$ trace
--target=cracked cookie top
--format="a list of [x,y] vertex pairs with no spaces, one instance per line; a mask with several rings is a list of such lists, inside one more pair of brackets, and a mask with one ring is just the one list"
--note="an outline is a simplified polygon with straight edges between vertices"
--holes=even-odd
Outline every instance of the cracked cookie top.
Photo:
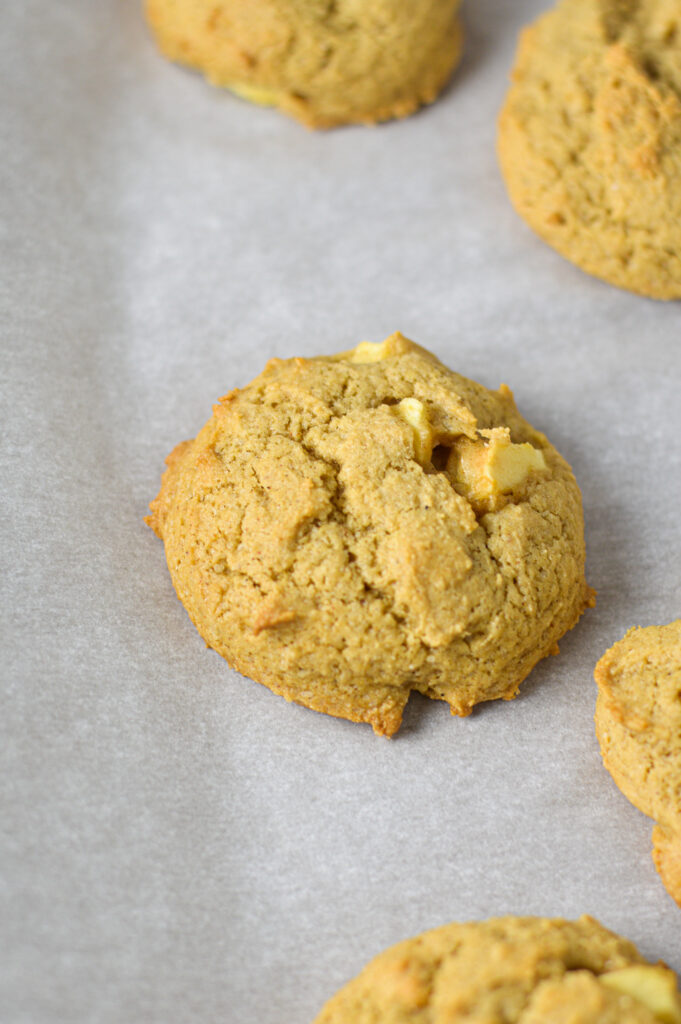
[[162,52],[171,59],[199,69],[212,82],[256,103],[275,106],[313,128],[326,128],[345,123],[372,123],[410,114],[420,106],[433,101],[447,82],[461,52],[462,33],[458,16],[459,0],[373,0],[370,4],[363,0],[145,0],[147,16]]
[[508,917],[479,922],[447,925],[402,942],[379,955],[325,1005],[314,1024],[500,1024],[681,1024],[681,1002],[673,972],[660,964],[654,966],[646,963],[632,944],[614,934],[586,915],[576,921]]
[[563,0],[523,32],[499,126],[499,153],[502,170],[515,208],[541,237],[584,270],[618,286],[659,299],[681,298],[681,8],[677,0]]
[[576,621],[591,597],[585,581],[581,497],[569,467],[548,441],[519,415],[508,387],[493,392],[447,369],[434,356],[397,333],[380,344],[363,343],[339,356],[271,361],[251,385],[223,396],[197,438],[174,449],[148,521],[163,541],[176,591],[204,639],[236,668],[291,700],[336,716],[370,722],[377,733],[395,733],[411,689],[448,702],[453,713],[465,716],[479,700],[514,696],[522,679]]

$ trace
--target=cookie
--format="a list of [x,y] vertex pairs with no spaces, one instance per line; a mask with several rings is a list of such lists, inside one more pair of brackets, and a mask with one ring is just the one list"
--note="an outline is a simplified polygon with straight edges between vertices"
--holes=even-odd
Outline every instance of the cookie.
[[615,285],[657,299],[681,298],[681,7],[677,0],[563,0],[521,34],[511,85],[500,117],[498,149],[503,174],[515,209],[544,240],[582,269]]
[[146,0],[146,13],[160,49],[169,58],[200,70],[213,83],[257,103],[275,106],[313,128],[326,128],[349,123],[373,123],[407,115],[435,99],[447,82],[461,53],[462,33],[457,14],[461,0],[389,0],[320,2],[316,0]]
[[364,343],[338,356],[271,361],[251,385],[222,397],[197,439],[181,444],[171,455],[148,522],[163,540],[175,590],[204,639],[235,668],[290,700],[339,717],[370,723],[378,734],[394,734],[411,690],[448,702],[453,714],[467,715],[477,701],[514,697],[522,680],[542,657],[557,651],[556,641],[574,625],[592,597],[585,580],[581,496],[570,468],[548,441],[519,415],[508,387],[493,392],[447,369],[437,358],[397,333],[382,343]]
[[595,721],[604,764],[621,790],[634,805],[658,823],[653,832],[653,857],[664,884],[677,903],[681,903],[681,619],[667,625],[632,629],[601,658],[595,670],[598,693]]
[[585,916],[576,921],[507,917],[480,922],[447,925],[402,942],[379,955],[329,1001],[315,1020],[315,1024],[480,1024],[658,1024],[681,1024],[681,1003],[674,974],[665,965],[648,965],[631,943],[609,931],[592,918]]

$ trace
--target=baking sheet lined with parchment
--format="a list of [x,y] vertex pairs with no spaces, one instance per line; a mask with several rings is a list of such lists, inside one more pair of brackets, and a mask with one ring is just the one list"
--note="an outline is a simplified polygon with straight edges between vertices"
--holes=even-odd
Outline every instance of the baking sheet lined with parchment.
[[[158,57],[134,0],[73,0],[69,5],[27,0],[3,10],[2,75],[2,429],[3,759],[0,1002],[6,1022],[307,1022],[338,987],[386,945],[440,923],[510,913],[573,917],[586,912],[635,941],[647,956],[681,970],[681,913],[663,889],[650,858],[650,823],[625,800],[601,765],[592,725],[596,659],[631,626],[679,618],[681,470],[681,308],[621,292],[582,274],[535,238],[510,208],[494,157],[495,125],[519,28],[543,8],[537,0],[476,0],[465,5],[466,49],[462,65],[439,103],[405,122],[314,134],[276,113],[238,100]],[[413,696],[395,740],[289,704],[233,671],[201,641],[173,593],[160,543],[142,521],[171,447],[199,430],[217,397],[251,379],[270,357],[333,352],[398,330],[431,349],[449,366],[492,387],[509,384],[523,413],[571,461],[584,495],[589,578],[599,602],[525,683],[516,702],[483,705],[467,720],[451,718],[445,706]]]

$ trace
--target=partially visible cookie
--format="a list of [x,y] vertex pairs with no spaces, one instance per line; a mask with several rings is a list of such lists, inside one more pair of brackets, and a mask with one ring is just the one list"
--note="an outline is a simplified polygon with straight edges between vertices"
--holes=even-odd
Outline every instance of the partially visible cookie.
[[380,954],[330,1000],[315,1020],[317,1024],[556,1024],[681,1024],[681,1003],[674,974],[664,966],[647,964],[632,944],[609,931],[592,918],[585,916],[576,921],[508,917],[479,922],[446,925],[405,941]]
[[518,212],[543,239],[582,269],[613,284],[658,299],[681,298],[681,6],[677,0],[562,0],[522,33],[509,90],[499,121],[499,158],[510,196]]
[[381,735],[397,731],[411,689],[448,702],[453,714],[467,715],[477,701],[514,697],[522,680],[540,659],[557,651],[557,642],[576,622],[593,596],[585,581],[581,496],[569,466],[545,437],[520,417],[508,387],[494,392],[447,369],[437,358],[397,333],[381,344],[363,343],[339,356],[271,361],[253,383],[222,398],[196,439],[174,449],[148,522],[163,540],[175,589],[203,638],[235,668],[289,699],[332,715],[368,723]]
[[635,806],[659,823],[653,832],[653,857],[664,884],[677,903],[681,906],[681,619],[667,625],[632,629],[601,658],[595,670],[598,693],[595,721],[604,764],[621,790]]
[[201,70],[210,81],[255,102],[275,106],[313,128],[327,128],[346,123],[373,123],[410,114],[423,104],[433,102],[446,83],[461,53],[462,32],[457,13],[461,0],[333,0],[146,0],[147,16],[161,50],[169,58]]

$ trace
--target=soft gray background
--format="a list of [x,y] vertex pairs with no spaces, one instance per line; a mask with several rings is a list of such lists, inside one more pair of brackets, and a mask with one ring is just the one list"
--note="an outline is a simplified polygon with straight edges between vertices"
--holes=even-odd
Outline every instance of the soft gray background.
[[[156,56],[135,0],[24,0],[3,6],[0,58],[2,100],[2,420],[3,758],[0,1009],[2,1022],[202,1022],[308,1024],[328,996],[385,945],[439,923],[511,912],[574,916],[587,911],[637,942],[645,953],[681,969],[681,914],[661,886],[649,855],[651,823],[626,802],[601,766],[592,728],[594,662],[631,625],[667,621],[681,614],[679,524],[681,500],[681,308],[622,293],[582,274],[539,242],[511,211],[493,154],[495,123],[518,28],[542,7],[540,0],[477,0],[466,5],[467,54],[451,87],[435,107],[402,123],[313,134],[277,114],[233,99]],[[516,703],[484,706],[466,720],[451,719],[445,706],[413,698],[396,740],[296,707],[240,677],[202,643],[172,592],[161,544],[141,522],[171,446],[200,428],[217,396],[251,378],[269,357],[336,351],[399,329],[431,348],[451,366],[493,387],[509,383],[523,411],[571,460],[584,493],[591,583],[599,590],[599,604],[531,676]]]

